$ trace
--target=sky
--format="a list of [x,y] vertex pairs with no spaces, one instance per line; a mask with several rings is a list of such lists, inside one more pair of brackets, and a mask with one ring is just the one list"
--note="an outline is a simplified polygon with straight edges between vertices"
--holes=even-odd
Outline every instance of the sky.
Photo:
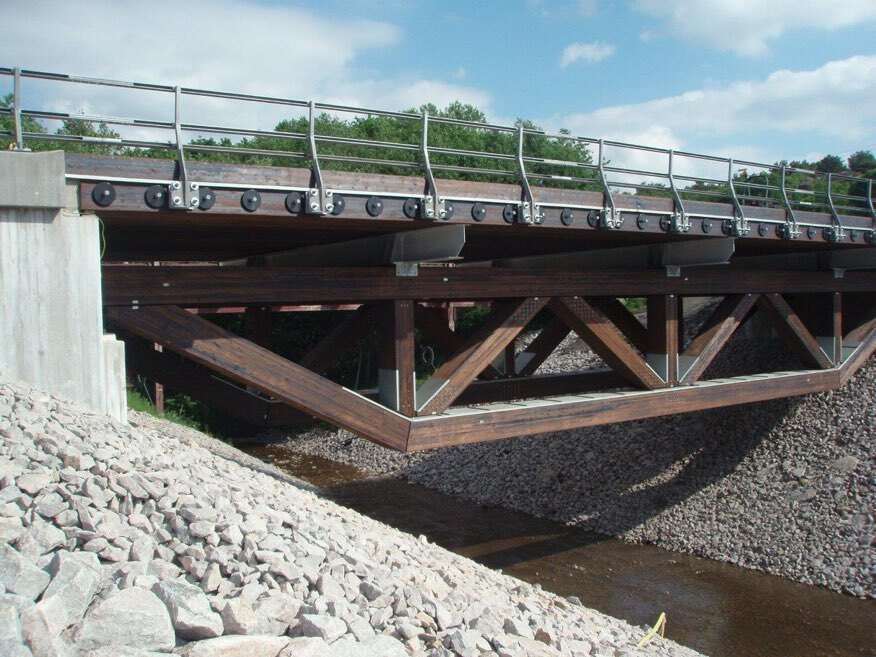
[[[4,0],[0,66],[277,96],[395,110],[459,100],[480,107],[492,122],[509,123],[523,117],[552,132],[564,127],[576,134],[765,162],[822,157],[876,149],[876,0],[481,0],[322,0],[316,3],[287,0],[151,0],[147,3],[118,0]],[[110,115],[166,118],[169,99],[66,85],[27,84],[24,105]],[[209,101],[185,110],[207,121],[271,129],[285,109]],[[0,95],[12,89],[8,78],[0,76]]]

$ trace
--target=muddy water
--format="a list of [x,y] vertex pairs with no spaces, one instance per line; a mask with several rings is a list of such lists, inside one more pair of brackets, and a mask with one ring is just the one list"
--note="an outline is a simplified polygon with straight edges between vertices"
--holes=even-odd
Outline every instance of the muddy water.
[[330,499],[413,535],[425,534],[430,540],[450,550],[564,596],[576,595],[584,605],[637,625],[652,624],[661,611],[667,612],[667,637],[713,657],[851,657],[876,655],[876,604],[723,563],[668,551],[652,546],[631,544],[504,509],[480,507],[401,480],[372,477],[353,467],[318,458],[296,455],[279,446],[246,447],[249,452],[324,490]]

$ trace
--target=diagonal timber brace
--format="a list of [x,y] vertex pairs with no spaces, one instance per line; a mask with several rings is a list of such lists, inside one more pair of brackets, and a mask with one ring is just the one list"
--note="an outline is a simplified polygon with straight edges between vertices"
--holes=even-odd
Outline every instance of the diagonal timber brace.
[[406,449],[409,419],[252,343],[178,307],[127,309],[117,308],[107,310],[107,318],[117,325],[215,371],[322,419],[360,434],[379,444],[399,450]]
[[547,302],[544,298],[528,298],[509,301],[495,307],[487,323],[472,335],[462,346],[459,351],[436,370],[433,376],[417,390],[417,414],[422,415],[440,412],[449,407],[481,371],[485,369],[523,329],[526,325]]

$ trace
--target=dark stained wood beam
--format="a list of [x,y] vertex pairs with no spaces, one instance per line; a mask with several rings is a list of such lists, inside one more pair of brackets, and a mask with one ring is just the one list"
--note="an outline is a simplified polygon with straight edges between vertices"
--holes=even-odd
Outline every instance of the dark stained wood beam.
[[648,349],[648,330],[624,304],[617,298],[597,298],[588,298],[590,303],[608,317],[634,347],[644,354]]
[[827,355],[805,325],[787,302],[778,294],[766,294],[759,297],[757,303],[760,310],[764,313],[783,340],[792,351],[805,365],[819,367],[826,369],[834,366],[832,358]]
[[417,277],[398,277],[391,268],[288,268],[150,267],[105,265],[102,269],[104,306],[182,305],[187,307],[260,304],[269,305],[322,303],[363,303],[398,299],[435,300],[489,300],[518,297],[557,296],[611,296],[618,297],[674,294],[688,296],[719,296],[748,293],[876,292],[876,271],[848,271],[840,280],[828,272],[734,272],[732,276],[724,269],[700,268],[685,270],[681,277],[667,277],[661,270],[598,270],[570,275],[564,272],[463,268],[422,268]]
[[647,358],[650,365],[660,376],[666,384],[672,386],[678,384],[678,360],[680,336],[678,299],[677,295],[663,295],[659,296],[648,296],[647,301],[648,341]]
[[861,336],[860,342],[849,357],[844,361],[843,365],[839,368],[841,373],[840,385],[845,384],[857,371],[876,351],[876,320],[867,324],[869,330]]
[[321,375],[327,370],[345,353],[354,347],[361,339],[365,337],[374,326],[375,312],[373,307],[362,306],[356,310],[348,312],[344,318],[333,328],[299,361],[299,365]]
[[[463,339],[450,328],[446,311],[441,308],[431,308],[418,304],[415,309],[415,323],[427,339],[435,343],[446,353],[451,354],[455,353],[462,347]],[[503,374],[490,363],[479,375],[480,378],[487,379],[501,378]]]
[[136,373],[150,379],[163,381],[171,389],[190,396],[215,408],[227,416],[257,427],[281,426],[314,421],[312,416],[281,402],[265,398],[219,378],[208,370],[182,358],[177,354],[157,351],[138,338],[125,339],[125,357],[129,375]]
[[455,354],[444,362],[417,392],[418,415],[441,412],[450,406],[453,402],[485,367],[495,359],[547,302],[545,298],[526,298],[494,304],[491,315],[485,324],[472,334]]
[[[560,431],[583,427],[642,419],[711,408],[756,402],[822,391],[837,387],[840,381],[840,369],[778,374],[766,377],[739,377],[719,383],[706,382],[651,391],[634,391],[591,396],[587,398],[572,398],[529,403],[521,402],[518,408],[502,407],[500,411],[485,407],[443,416],[414,418],[407,450],[412,451],[494,440],[523,435]],[[876,336],[870,348],[876,347]]]
[[406,449],[410,423],[408,419],[314,373],[178,307],[145,307],[140,309],[116,308],[107,310],[106,315],[111,322],[223,375],[331,423],[355,432],[379,444],[401,450]]
[[663,387],[665,383],[632,347],[604,314],[580,297],[553,298],[550,303],[551,310],[586,342],[596,354],[600,356],[606,364],[634,386],[652,389]]
[[693,338],[680,355],[680,365],[683,369],[680,380],[681,384],[692,384],[699,380],[727,341],[746,318],[758,299],[758,295],[733,295],[725,297],[705,323],[699,334]]
[[553,317],[550,321],[521,353],[517,355],[515,368],[519,376],[523,377],[532,375],[544,362],[556,348],[567,336],[571,330],[565,323],[557,317]]
[[378,361],[378,380],[379,402],[389,408],[409,417],[414,415],[415,407],[414,302],[406,299],[382,304],[377,310],[380,316],[380,349]]
[[606,368],[595,370],[565,373],[537,375],[525,377],[517,377],[487,381],[474,381],[466,389],[455,401],[453,406],[487,403],[609,390],[628,387],[627,382],[612,370]]
[[264,348],[270,350],[272,349],[272,312],[270,306],[247,306],[244,313],[244,332],[247,339]]

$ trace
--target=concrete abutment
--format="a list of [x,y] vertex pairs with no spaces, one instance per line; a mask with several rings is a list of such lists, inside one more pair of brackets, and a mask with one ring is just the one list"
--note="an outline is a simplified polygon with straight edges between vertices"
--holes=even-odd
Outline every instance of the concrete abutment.
[[94,214],[80,214],[74,195],[67,196],[64,153],[58,151],[41,153],[21,152],[0,152],[0,370],[3,374],[79,402],[122,421],[126,421],[124,344],[112,335],[104,334],[102,313],[99,220]]

